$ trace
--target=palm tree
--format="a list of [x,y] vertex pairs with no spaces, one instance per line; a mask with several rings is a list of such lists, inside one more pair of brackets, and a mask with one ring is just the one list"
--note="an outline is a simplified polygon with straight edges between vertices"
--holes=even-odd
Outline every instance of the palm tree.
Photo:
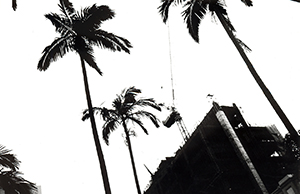
[[[127,91],[123,90],[121,95],[118,95],[116,99],[112,102],[113,109],[108,109],[104,107],[97,107],[93,108],[93,113],[97,114],[99,113],[101,117],[104,121],[103,130],[103,138],[108,145],[109,141],[109,137],[110,133],[116,129],[120,125],[122,125],[126,136],[126,141],[129,150],[134,177],[138,194],[142,194],[140,188],[137,175],[130,138],[130,136],[135,134],[134,130],[129,129],[127,125],[129,121],[139,125],[146,134],[148,134],[148,132],[141,120],[142,117],[149,118],[153,123],[157,127],[159,127],[158,121],[155,115],[149,112],[142,109],[142,108],[147,107],[151,107],[157,110],[161,111],[160,106],[156,103],[154,99],[150,98],[143,98],[137,99],[135,98],[138,93],[141,93],[141,90],[134,87],[131,87],[126,90]],[[84,110],[82,121],[87,119],[93,114],[88,114],[92,111]]]
[[[43,71],[47,70],[50,64],[50,63],[63,56],[69,51],[74,51],[79,55],[81,63],[83,75],[86,97],[89,110],[92,111],[92,103],[90,95],[86,70],[85,66],[85,62],[97,71],[101,76],[102,74],[94,59],[92,46],[96,45],[102,48],[109,49],[112,51],[125,51],[126,53],[130,53],[129,48],[132,47],[129,41],[124,38],[115,35],[100,29],[102,22],[112,18],[116,15],[109,7],[104,5],[100,6],[94,5],[85,8],[78,12],[73,8],[73,4],[67,0],[60,0],[59,6],[62,13],[59,15],[54,13],[46,14],[45,17],[50,20],[55,27],[60,36],[54,40],[51,44],[44,49],[43,54],[38,64],[38,70]],[[99,139],[94,117],[91,114],[91,125],[101,170],[105,190],[106,194],[110,194],[111,192],[108,179],[107,172]]]
[[5,193],[14,194],[31,194],[35,193],[36,189],[37,189],[34,183],[31,183],[20,176],[23,174],[18,171],[20,162],[16,157],[15,155],[10,153],[11,150],[7,150],[4,146],[0,145],[0,168],[1,166],[0,173],[0,189],[4,189]]
[[[293,126],[266,86],[265,85],[252,64],[243,50],[245,49],[249,50],[249,48],[240,40],[234,35],[235,30],[229,19],[227,12],[225,8],[224,1],[218,0],[162,0],[162,3],[159,7],[159,11],[163,19],[163,22],[166,22],[168,18],[169,8],[172,4],[177,5],[186,2],[185,5],[186,9],[182,13],[188,29],[189,33],[196,42],[199,43],[199,36],[198,32],[200,23],[206,14],[208,10],[213,14],[211,15],[216,15],[241,56],[246,64],[252,75],[261,89],[275,111],[291,135],[291,136],[300,146],[299,138],[298,134]],[[252,6],[252,0],[241,0],[247,6]]]

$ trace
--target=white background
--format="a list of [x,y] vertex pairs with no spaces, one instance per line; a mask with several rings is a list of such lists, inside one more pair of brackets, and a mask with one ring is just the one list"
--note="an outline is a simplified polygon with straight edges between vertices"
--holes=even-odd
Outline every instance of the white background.
[[[12,10],[10,0],[0,0],[0,42],[1,46],[0,85],[1,92],[0,109],[0,143],[13,151],[22,162],[20,170],[24,173],[25,178],[42,186],[42,194],[89,193],[104,193],[101,175],[91,130],[90,122],[81,122],[82,111],[87,107],[85,96],[79,56],[74,53],[69,53],[63,58],[53,63],[46,72],[39,72],[36,68],[42,52],[58,35],[50,22],[43,15],[52,12],[59,13],[58,1],[48,0],[18,0],[18,8],[16,12]],[[102,77],[88,66],[88,73],[93,104],[98,107],[103,101],[105,106],[110,107],[112,100],[126,87],[135,86],[143,90],[142,97],[154,97],[157,101],[172,105],[172,99],[170,63],[170,53],[174,72],[175,105],[181,114],[189,132],[193,131],[211,107],[211,101],[206,94],[214,94],[214,99],[221,105],[231,106],[233,102],[242,109],[246,120],[252,125],[266,126],[274,123],[283,135],[287,132],[256,83],[218,20],[213,20],[208,13],[199,28],[200,44],[195,43],[189,35],[181,15],[182,8],[171,7],[169,27],[163,23],[157,9],[160,4],[160,0],[129,0],[125,1],[107,0],[102,1],[88,0],[83,1],[72,0],[76,10],[94,4],[107,5],[116,12],[116,17],[104,23],[102,29],[128,39],[134,45],[130,55],[123,53],[115,53],[95,47],[95,55],[98,66],[105,73]],[[287,0],[254,0],[254,7],[247,7],[240,1],[227,1],[227,9],[231,20],[237,31],[237,36],[253,50],[248,56],[258,72],[296,129],[300,129],[300,120],[298,119],[299,105],[300,61],[299,63],[300,4]],[[137,137],[132,139],[133,148],[141,189],[145,189],[150,179],[150,175],[145,168],[144,164],[154,173],[161,160],[168,156],[173,156],[183,141],[177,126],[156,128],[145,120],[149,133],[148,137],[136,126]],[[128,150],[124,143],[121,128],[111,134],[109,147],[101,141],[106,162],[112,193],[136,193]],[[165,120],[169,112],[165,110],[157,115],[161,121]],[[98,129],[100,135],[102,122],[97,118]]]

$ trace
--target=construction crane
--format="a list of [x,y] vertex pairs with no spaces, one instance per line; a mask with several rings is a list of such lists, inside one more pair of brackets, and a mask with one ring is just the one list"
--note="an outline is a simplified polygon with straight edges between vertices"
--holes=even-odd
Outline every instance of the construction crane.
[[164,126],[168,127],[168,128],[170,127],[176,122],[177,125],[183,138],[185,142],[189,139],[190,135],[187,130],[187,129],[179,112],[177,111],[176,111],[175,107],[172,107],[172,111],[170,115],[169,115],[165,121],[163,121]]
[[175,105],[175,98],[174,83],[173,72],[172,63],[171,48],[170,33],[169,22],[168,25],[168,30],[169,44],[169,48],[170,66],[171,78],[172,96],[173,105],[171,108],[171,113],[163,123],[165,126],[169,128],[170,127],[176,122],[182,136],[185,142],[189,139],[190,135],[187,130],[182,118],[178,111],[176,110]]

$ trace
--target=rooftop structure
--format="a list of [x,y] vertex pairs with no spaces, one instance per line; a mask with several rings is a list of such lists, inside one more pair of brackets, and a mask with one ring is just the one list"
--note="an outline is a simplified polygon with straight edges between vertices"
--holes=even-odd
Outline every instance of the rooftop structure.
[[241,113],[234,103],[232,107],[224,106],[220,106],[214,102],[213,107],[207,114],[184,145],[177,151],[175,156],[167,157],[159,166],[157,171],[152,175],[152,179],[144,194],[190,194],[223,193],[264,194],[271,193],[277,189],[281,180],[288,174],[294,174],[294,178],[298,178],[299,173],[299,169],[295,169],[295,164],[296,160],[292,157],[289,157],[285,148],[284,139],[275,126],[262,127],[252,126],[245,121]]

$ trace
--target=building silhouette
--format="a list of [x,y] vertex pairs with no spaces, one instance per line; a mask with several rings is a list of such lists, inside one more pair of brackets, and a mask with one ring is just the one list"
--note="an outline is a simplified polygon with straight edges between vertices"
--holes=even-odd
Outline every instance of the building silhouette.
[[152,174],[152,178],[144,194],[234,194],[264,194],[268,193],[281,194],[295,194],[300,193],[299,180],[299,170],[296,159],[291,152],[286,147],[285,140],[275,126],[259,127],[250,125],[246,122],[237,106],[234,103],[232,107],[224,106],[220,106],[214,102],[212,108],[205,117],[182,147],[176,152],[175,156],[168,157],[161,162],[156,172]]

